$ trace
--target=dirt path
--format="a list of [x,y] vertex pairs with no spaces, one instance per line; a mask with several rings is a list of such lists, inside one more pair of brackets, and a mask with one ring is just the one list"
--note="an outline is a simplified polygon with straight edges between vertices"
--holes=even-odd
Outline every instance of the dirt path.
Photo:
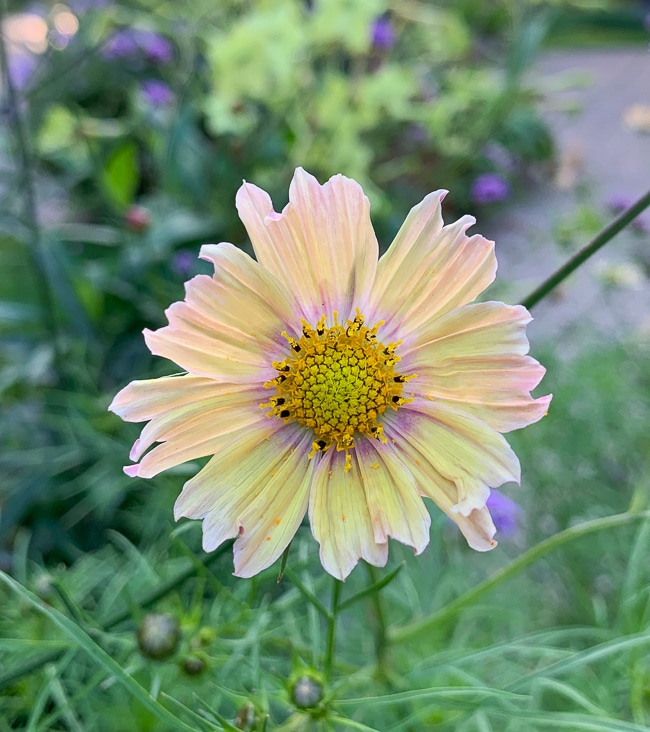
[[[557,139],[565,186],[563,190],[552,179],[517,197],[514,206],[507,206],[485,221],[479,217],[479,230],[497,240],[501,280],[509,283],[509,299],[523,297],[571,253],[556,243],[557,222],[577,220],[576,209],[581,204],[608,220],[613,217],[606,204],[613,197],[636,199],[650,188],[650,51],[644,47],[639,49],[562,51],[549,53],[535,68],[532,80],[535,87],[549,91],[547,98],[548,117]],[[535,310],[536,320],[530,331],[533,338],[555,337],[559,331],[572,330],[571,325],[585,317],[594,323],[599,331],[613,334],[641,329],[650,330],[650,227],[645,234],[622,233],[562,288],[559,298],[543,302]],[[646,275],[633,287],[604,288],[597,271],[612,264],[646,260]],[[580,247],[592,234],[576,232]],[[647,129],[643,134],[638,127],[645,114]],[[561,90],[571,80],[582,84]],[[637,130],[630,125],[636,116]],[[650,223],[650,210],[645,219]]]

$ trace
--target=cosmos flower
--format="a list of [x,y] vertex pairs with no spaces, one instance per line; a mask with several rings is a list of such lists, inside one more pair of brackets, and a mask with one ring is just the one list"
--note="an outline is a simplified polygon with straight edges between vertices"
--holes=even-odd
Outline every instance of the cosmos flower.
[[287,547],[307,513],[324,568],[343,580],[361,558],[378,567],[387,562],[389,536],[422,553],[429,541],[430,516],[421,497],[430,498],[457,523],[472,548],[482,551],[493,548],[495,528],[486,505],[491,487],[520,479],[519,461],[501,433],[538,421],[546,412],[551,396],[534,399],[529,396],[545,369],[527,354],[526,325],[531,319],[526,309],[497,302],[471,303],[495,278],[494,242],[465,232],[475,221],[470,215],[444,227],[440,205],[446,191],[431,193],[411,211],[388,251],[378,260],[378,244],[370,221],[368,200],[357,182],[337,174],[322,186],[309,174],[298,168],[290,185],[289,204],[277,214],[267,193],[246,182],[237,193],[237,207],[255,250],[257,262],[232,244],[204,245],[199,256],[214,265],[214,276],[198,275],[186,284],[186,300],[173,304],[166,313],[169,325],[143,334],[152,353],[178,363],[184,374],[130,383],[115,397],[110,409],[127,421],[148,421],[132,450],[127,475],[148,478],[186,461],[212,455],[207,465],[185,484],[175,506],[175,516],[203,519],[203,546],[207,552],[234,537],[235,575],[248,578],[272,564]]

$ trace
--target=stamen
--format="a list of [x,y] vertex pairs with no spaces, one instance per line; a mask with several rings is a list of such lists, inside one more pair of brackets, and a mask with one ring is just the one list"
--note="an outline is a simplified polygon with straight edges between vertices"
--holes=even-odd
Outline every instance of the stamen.
[[267,388],[276,388],[276,395],[260,407],[271,409],[269,415],[285,420],[293,419],[313,430],[315,436],[309,457],[328,450],[333,446],[346,453],[344,471],[350,471],[352,466],[350,451],[360,435],[386,442],[382,424],[378,420],[389,406],[395,410],[410,400],[402,395],[403,384],[416,376],[395,373],[394,367],[401,359],[394,353],[400,342],[385,344],[377,341],[378,330],[384,321],[380,321],[369,328],[364,325],[365,319],[358,308],[355,317],[344,325],[339,324],[337,311],[332,314],[334,325],[327,327],[325,315],[321,316],[315,327],[302,319],[302,337],[298,340],[282,332],[292,352],[284,361],[272,363],[279,375],[264,384]]

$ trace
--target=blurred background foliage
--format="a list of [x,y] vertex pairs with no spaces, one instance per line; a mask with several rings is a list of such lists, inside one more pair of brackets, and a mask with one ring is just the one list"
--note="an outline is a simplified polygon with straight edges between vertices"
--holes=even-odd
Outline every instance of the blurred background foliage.
[[[623,669],[604,661],[580,681],[587,655],[576,661],[571,683],[534,673],[537,666],[648,628],[647,569],[620,572],[630,554],[644,556],[648,531],[600,534],[568,547],[518,578],[518,606],[491,594],[489,606],[475,603],[413,643],[388,649],[384,629],[428,615],[535,542],[576,524],[642,505],[650,479],[647,393],[650,383],[647,353],[635,342],[595,347],[586,336],[583,354],[569,363],[550,348],[537,354],[550,369],[544,388],[557,394],[550,417],[512,440],[526,468],[515,527],[499,556],[469,556],[462,542],[436,513],[431,549],[416,561],[394,544],[389,568],[407,565],[384,591],[385,609],[360,602],[344,618],[336,663],[340,678],[327,699],[404,692],[391,705],[349,704],[336,712],[350,724],[325,718],[321,701],[304,713],[295,696],[302,670],[320,666],[326,640],[318,608],[304,596],[325,591],[314,545],[304,526],[292,552],[294,583],[276,584],[277,567],[250,581],[233,580],[228,552],[201,559],[199,526],[172,526],[171,507],[183,480],[197,465],[184,466],[148,482],[129,480],[121,470],[138,429],[105,412],[114,392],[131,379],[170,373],[171,366],[151,360],[140,332],[164,324],[163,309],[183,295],[182,281],[203,270],[195,255],[203,241],[230,241],[250,251],[233,203],[242,178],[267,189],[280,209],[294,168],[300,164],[323,180],[339,171],[358,180],[371,198],[374,224],[385,248],[410,207],[435,188],[451,189],[447,216],[499,205],[516,187],[532,187],[553,168],[554,143],[541,112],[542,97],[526,75],[540,50],[551,42],[581,42],[598,28],[615,29],[618,38],[647,38],[644,3],[607,1],[355,0],[194,0],[190,2],[71,0],[67,3],[4,3],[0,144],[0,395],[0,565],[122,665],[130,677],[196,729],[264,729],[264,717],[288,730],[354,728],[353,717],[379,729],[528,730],[545,728],[540,709],[554,712],[555,727],[589,729],[589,714],[650,723],[650,669],[640,641],[624,643]],[[24,596],[1,589],[0,729],[114,730],[113,709],[127,709],[122,730],[181,729],[137,698],[137,691],[109,674],[99,651],[80,654],[79,643]],[[168,660],[152,660],[139,645],[133,629],[152,606],[179,619],[181,640]],[[376,580],[358,570],[344,588],[348,597]],[[499,686],[499,694],[454,695],[453,688]],[[409,692],[422,687],[452,690],[421,698]],[[485,648],[471,663],[468,649]]]

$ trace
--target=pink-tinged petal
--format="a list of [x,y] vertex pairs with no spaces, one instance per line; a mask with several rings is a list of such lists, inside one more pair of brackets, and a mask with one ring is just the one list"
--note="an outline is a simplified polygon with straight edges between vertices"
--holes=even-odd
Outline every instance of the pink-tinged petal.
[[280,333],[293,327],[296,314],[289,300],[273,277],[263,270],[258,263],[232,245],[226,243],[202,248],[202,256],[215,264],[215,276],[199,275],[186,283],[186,301],[174,303],[166,312],[169,325],[155,331],[144,330],[145,340],[152,353],[170,359],[192,374],[232,383],[245,382],[261,383],[275,376],[271,361],[281,359],[286,350],[286,341]]
[[[493,538],[496,530],[487,508],[475,508],[465,515],[457,510],[459,493],[456,483],[439,472],[432,459],[431,445],[413,441],[391,424],[386,423],[385,432],[390,444],[394,445],[400,456],[416,479],[421,494],[433,500],[446,515],[457,524],[471,548],[477,551],[489,551],[498,544]],[[480,496],[484,495],[484,491],[480,490]]]
[[306,457],[311,449],[312,435],[303,433],[302,440],[291,445],[278,469],[270,474],[258,496],[249,499],[240,520],[243,531],[234,546],[234,559],[235,575],[241,577],[251,577],[272,564],[281,554],[295,535],[307,511],[314,463]]
[[225,384],[190,375],[181,375],[130,383],[116,396],[110,408],[127,421],[150,420],[131,450],[130,460],[138,460],[154,442],[164,443],[147,454],[139,465],[129,467],[130,473],[148,479],[165,469],[189,460],[212,454],[218,447],[224,436],[253,425],[262,431],[270,429],[266,418],[259,405],[269,397],[265,388],[241,384]]
[[531,320],[529,313],[521,306],[508,306],[501,303],[489,302],[466,305],[430,322],[411,335],[399,350],[404,354],[399,369],[405,374],[415,373],[418,377],[409,382],[409,391],[467,411],[501,432],[517,429],[537,421],[547,413],[551,395],[535,399],[530,396],[530,391],[538,385],[545,372],[544,368],[527,354],[526,326]]
[[[502,435],[468,413],[450,406],[416,397],[414,401],[405,405],[396,413],[385,414],[385,426],[400,433],[402,439],[409,442],[424,454],[440,475],[456,484],[457,498],[452,510],[466,517],[473,509],[485,507],[490,487],[496,487],[508,481],[520,482],[520,468],[518,459]],[[401,444],[396,448],[401,451]]]
[[323,567],[332,575],[342,581],[346,578],[361,558],[376,566],[385,566],[388,555],[388,543],[376,543],[375,531],[365,495],[358,461],[355,452],[351,452],[351,470],[345,471],[345,454],[332,449],[313,458],[319,462],[315,467],[309,503],[309,518],[313,534],[320,545],[320,556]]
[[222,419],[222,424],[214,424],[209,415],[196,420],[187,426],[183,425],[170,440],[161,443],[145,454],[137,465],[137,476],[141,478],[150,478],[165,470],[191,460],[218,453],[232,440],[243,440],[253,437],[260,439],[271,437],[281,423],[277,420],[271,420],[266,417],[257,402],[244,409],[239,409],[230,416]]
[[359,440],[355,449],[369,513],[373,527],[376,544],[385,544],[390,537],[412,547],[418,555],[429,543],[430,516],[423,503],[415,478],[407,466],[391,445],[368,439]]
[[412,209],[387,252],[380,258],[373,293],[373,304],[368,310],[368,322],[376,322],[382,318],[386,323],[380,332],[383,342],[404,338],[427,321],[474,300],[494,279],[497,267],[493,243],[478,235],[468,236],[465,231],[476,222],[473,217],[465,216],[453,224],[442,226],[441,202],[447,191],[438,191],[429,195],[417,206]]
[[307,457],[312,437],[295,425],[283,425],[269,440],[251,434],[244,439],[233,440],[216,455],[200,473],[186,483],[175,505],[175,518],[186,516],[203,520],[203,546],[206,551],[212,551],[227,539],[238,537],[235,547],[235,574],[244,577],[252,576],[275,561],[294,536],[307,509],[309,491],[311,464]]
[[298,167],[290,187],[289,202],[280,215],[274,211],[270,197],[256,186],[246,183],[239,190],[236,201],[239,214],[249,234],[258,261],[284,285],[288,291],[294,293],[305,318],[314,325],[323,313],[330,317],[337,310],[340,322],[354,314],[356,306],[363,307],[370,293],[377,265],[378,245],[369,216],[369,202],[358,183],[339,174],[321,186],[313,176]]

